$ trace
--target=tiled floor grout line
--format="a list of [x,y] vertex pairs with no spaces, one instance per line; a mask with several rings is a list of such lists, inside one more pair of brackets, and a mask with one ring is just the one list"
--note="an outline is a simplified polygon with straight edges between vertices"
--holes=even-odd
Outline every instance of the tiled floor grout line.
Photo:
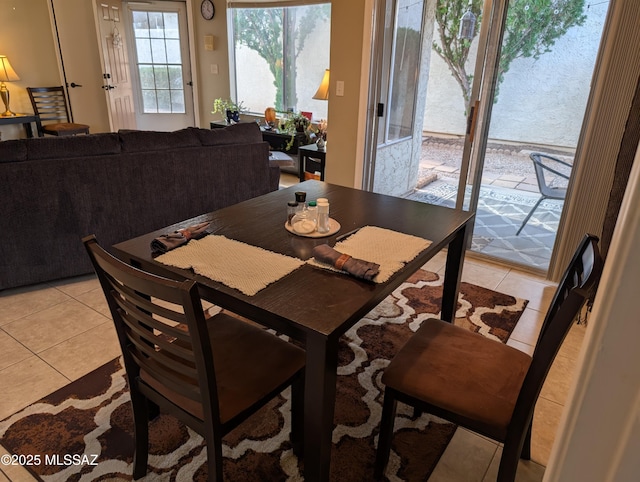
[[[474,269],[478,270],[478,266],[481,271],[484,266],[489,266],[492,276],[489,276],[489,282],[480,285],[503,293],[511,291],[509,288],[510,279],[513,275],[519,283],[521,279],[532,278],[534,289],[536,293],[542,283],[544,285],[548,283],[538,275],[517,269],[494,263],[493,265],[482,259],[474,259],[470,256],[465,258],[475,265]],[[43,284],[40,288],[45,289],[53,288],[58,292],[63,295],[66,301],[73,301],[80,304],[105,318],[105,322],[113,323],[111,319],[104,313],[104,309],[100,312],[100,305],[96,304],[94,296],[90,293],[99,288],[88,286],[85,292],[85,286],[79,284],[75,284],[72,279],[69,284]],[[486,468],[483,463],[475,468],[477,469],[476,475],[481,475],[480,480],[488,479],[495,469],[494,464],[500,445],[492,441],[495,447],[492,457]],[[48,367],[53,368],[54,372],[61,375],[68,383],[72,382],[68,376],[63,373],[52,364],[47,362],[37,353],[35,353],[14,337],[4,330],[4,326],[0,326],[0,332],[3,331],[13,340],[23,347],[32,355],[34,355]],[[523,345],[533,346],[523,330],[521,337],[529,342],[524,342],[514,338],[514,340]],[[552,405],[562,408],[563,404],[545,397],[540,396],[547,402],[552,402]],[[536,312],[536,315],[541,314],[541,308],[536,309],[531,308],[530,304],[524,309]],[[68,338],[67,341],[69,340],[101,325],[97,325],[81,333],[76,333]],[[3,480],[3,476],[10,480],[13,480],[4,472],[0,472],[0,482]],[[64,300],[52,304],[44,308],[44,310],[64,302]],[[514,296],[522,298],[528,298],[520,293]],[[81,281],[91,281],[91,278],[85,277]],[[22,316],[16,320],[12,320],[10,323],[24,318]],[[464,281],[473,282],[472,278]],[[475,273],[467,273],[473,277]],[[37,313],[42,310],[37,310],[33,313]],[[65,341],[62,341],[53,346],[55,346]],[[13,362],[9,367],[14,367]],[[527,293],[526,288],[523,292]],[[535,316],[531,316],[530,319],[534,318]],[[89,303],[93,303],[92,307]],[[32,313],[24,316],[32,315]],[[540,465],[537,461],[536,464]]]
[[[35,355],[37,356],[30,348],[25,345],[19,340],[12,335],[1,327],[0,326],[0,331],[1,331],[6,335],[26,349],[31,355]],[[15,362],[1,369],[0,368],[0,373],[5,370],[13,366],[18,363],[22,362],[24,360],[19,360]]]
[[[8,336],[27,350],[30,354],[30,356],[36,357],[44,363],[62,376],[70,382],[71,384],[72,380],[54,366],[41,357],[39,353],[35,352],[9,333],[0,327],[0,331],[4,332]],[[19,363],[23,362],[25,360],[19,360],[1,369],[0,370],[0,374],[3,371],[8,369]],[[48,349],[63,343],[68,340],[65,340],[57,344],[47,348]],[[75,336],[81,335],[81,333],[74,335]]]
[[[72,380],[54,366],[45,360],[40,356],[39,355],[34,353],[34,357],[35,356],[52,369],[66,379],[70,383],[74,381],[75,380]],[[27,407],[22,407],[25,408]]]

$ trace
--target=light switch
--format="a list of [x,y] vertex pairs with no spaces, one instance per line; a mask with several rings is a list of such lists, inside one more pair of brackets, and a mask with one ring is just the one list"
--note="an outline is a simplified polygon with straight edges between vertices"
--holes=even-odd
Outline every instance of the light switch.
[[219,73],[218,64],[211,64],[210,66],[211,74],[217,74]]
[[336,84],[336,96],[344,96],[344,81],[337,81]]

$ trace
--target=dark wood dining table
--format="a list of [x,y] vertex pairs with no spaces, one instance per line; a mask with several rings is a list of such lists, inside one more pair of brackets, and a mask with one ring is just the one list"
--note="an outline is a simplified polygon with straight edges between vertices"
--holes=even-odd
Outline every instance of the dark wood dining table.
[[[202,285],[203,298],[302,342],[306,349],[304,474],[307,481],[328,481],[329,477],[336,391],[339,338],[412,274],[443,249],[447,250],[441,317],[451,322],[455,312],[465,250],[465,239],[473,213],[311,180],[172,225],[113,246],[112,253],[128,263],[157,274],[179,279],[194,278]],[[155,262],[149,245],[155,237],[204,221],[210,221],[209,232],[275,252],[305,260],[311,258],[313,246],[326,243],[333,246],[339,237],[365,226],[376,226],[428,239],[433,243],[383,283],[366,282],[343,274],[306,264],[251,296],[186,270]],[[330,202],[330,217],[338,221],[341,227],[337,233],[324,238],[301,237],[286,231],[287,202],[294,199],[295,191],[306,191],[308,201],[325,196]]]

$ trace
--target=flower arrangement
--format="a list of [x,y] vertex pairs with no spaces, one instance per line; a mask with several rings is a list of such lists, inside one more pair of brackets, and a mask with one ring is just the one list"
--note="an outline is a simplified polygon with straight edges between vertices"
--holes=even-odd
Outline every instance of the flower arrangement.
[[321,119],[317,124],[316,128],[315,128],[313,137],[315,138],[314,141],[319,151],[324,151],[326,143],[327,135],[327,119]]
[[326,119],[322,119],[317,123],[317,127],[315,133],[317,138],[326,141],[327,135],[327,128],[328,124]]

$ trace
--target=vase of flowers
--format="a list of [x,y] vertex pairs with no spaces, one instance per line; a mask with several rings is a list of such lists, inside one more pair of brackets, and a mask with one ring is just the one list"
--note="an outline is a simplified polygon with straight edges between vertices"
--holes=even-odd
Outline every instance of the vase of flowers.
[[327,123],[326,119],[322,119],[318,122],[315,134],[316,138],[316,145],[319,151],[324,151],[326,146],[327,130]]

